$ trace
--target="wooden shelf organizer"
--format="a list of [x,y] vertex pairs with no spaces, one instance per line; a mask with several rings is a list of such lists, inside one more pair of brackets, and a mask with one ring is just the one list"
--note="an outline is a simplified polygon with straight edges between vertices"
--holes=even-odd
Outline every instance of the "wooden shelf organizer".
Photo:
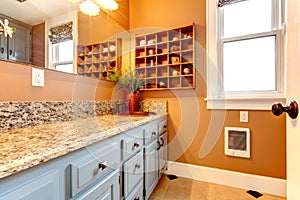
[[135,67],[136,71],[141,77],[145,79],[145,90],[177,89],[190,88],[195,88],[195,69],[194,65],[195,61],[194,54],[194,44],[195,38],[194,29],[194,25],[191,25],[183,27],[159,32],[140,35],[135,35]]
[[78,54],[77,63],[77,74],[94,78],[106,80],[109,80],[109,73],[114,73],[121,68],[122,56],[122,41],[120,37],[115,40],[105,42],[87,45],[77,45],[77,56]]

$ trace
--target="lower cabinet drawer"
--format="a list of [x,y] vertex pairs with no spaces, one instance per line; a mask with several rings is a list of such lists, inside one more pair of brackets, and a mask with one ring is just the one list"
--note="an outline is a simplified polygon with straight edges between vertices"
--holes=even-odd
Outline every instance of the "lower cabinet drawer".
[[88,152],[85,156],[71,163],[71,197],[73,197],[77,194],[83,190],[95,181],[115,169],[119,169],[120,152],[119,145],[116,141],[115,143],[106,144],[105,146],[93,152],[87,151]]
[[109,174],[104,178],[97,182],[89,189],[85,191],[84,191],[75,198],[71,199],[74,200],[116,200],[120,199],[119,180],[119,172],[120,171],[116,170]]
[[138,153],[133,157],[124,163],[123,168],[123,181],[124,197],[126,198],[137,185],[143,178],[143,152],[141,151]]
[[127,198],[124,199],[126,200],[143,200],[143,181],[140,181],[140,182],[130,194]]
[[122,160],[126,160],[129,156],[133,155],[133,154],[141,149],[143,145],[143,129],[137,129],[132,131],[126,132],[127,133],[125,134],[129,136],[121,141],[122,153]]

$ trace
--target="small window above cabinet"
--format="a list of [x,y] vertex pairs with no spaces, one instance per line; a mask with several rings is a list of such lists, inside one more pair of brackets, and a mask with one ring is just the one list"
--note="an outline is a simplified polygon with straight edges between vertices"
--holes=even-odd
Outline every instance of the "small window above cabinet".
[[194,25],[190,25],[184,27],[153,33],[138,35],[135,36],[135,67],[136,71],[145,81],[145,86],[144,90],[180,89],[189,88],[195,88],[195,61],[194,44],[195,40]]
[[97,43],[88,45],[78,45],[77,50],[78,59],[77,60],[77,71],[78,75],[81,75],[99,79],[106,80],[110,80],[111,74],[120,73],[121,67],[122,57],[121,52],[122,54],[122,41],[120,37],[118,39],[101,43]]

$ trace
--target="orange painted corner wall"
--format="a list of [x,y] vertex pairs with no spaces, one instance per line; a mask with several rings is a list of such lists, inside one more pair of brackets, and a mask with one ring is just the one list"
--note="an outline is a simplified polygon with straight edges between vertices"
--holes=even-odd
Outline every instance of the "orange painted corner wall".
[[[239,122],[239,110],[208,110],[204,99],[206,96],[206,85],[205,81],[206,67],[205,60],[206,38],[206,0],[150,0],[130,0],[130,30],[148,27],[174,28],[193,23],[195,23],[196,41],[196,85],[195,89],[186,90],[154,91],[142,91],[142,99],[164,99],[168,101],[169,145],[169,160],[174,161],[246,173],[285,179],[286,177],[286,153],[285,116],[278,117],[274,117],[270,111],[249,111],[249,123],[243,123]],[[224,153],[224,126],[245,127],[250,128],[251,136],[251,155],[250,159],[227,156]]]
[[31,66],[16,63],[7,61],[0,61],[0,102],[7,102],[14,101],[12,102],[31,101],[57,101],[96,100],[111,100],[112,96],[112,92],[115,85],[113,82],[103,81],[86,77],[61,72],[52,70],[44,69],[45,77],[45,87],[40,87],[32,86],[31,83]]

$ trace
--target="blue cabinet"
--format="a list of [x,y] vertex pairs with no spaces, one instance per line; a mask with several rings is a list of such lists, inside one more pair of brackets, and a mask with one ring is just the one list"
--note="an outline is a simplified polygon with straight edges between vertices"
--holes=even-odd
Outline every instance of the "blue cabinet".
[[60,193],[59,172],[58,170],[53,170],[48,173],[44,174],[43,174],[37,177],[29,179],[27,182],[23,183],[18,186],[14,187],[11,188],[11,190],[4,192],[0,195],[0,199],[3,200],[41,200],[41,198],[44,200],[58,200],[60,199],[59,195]]

